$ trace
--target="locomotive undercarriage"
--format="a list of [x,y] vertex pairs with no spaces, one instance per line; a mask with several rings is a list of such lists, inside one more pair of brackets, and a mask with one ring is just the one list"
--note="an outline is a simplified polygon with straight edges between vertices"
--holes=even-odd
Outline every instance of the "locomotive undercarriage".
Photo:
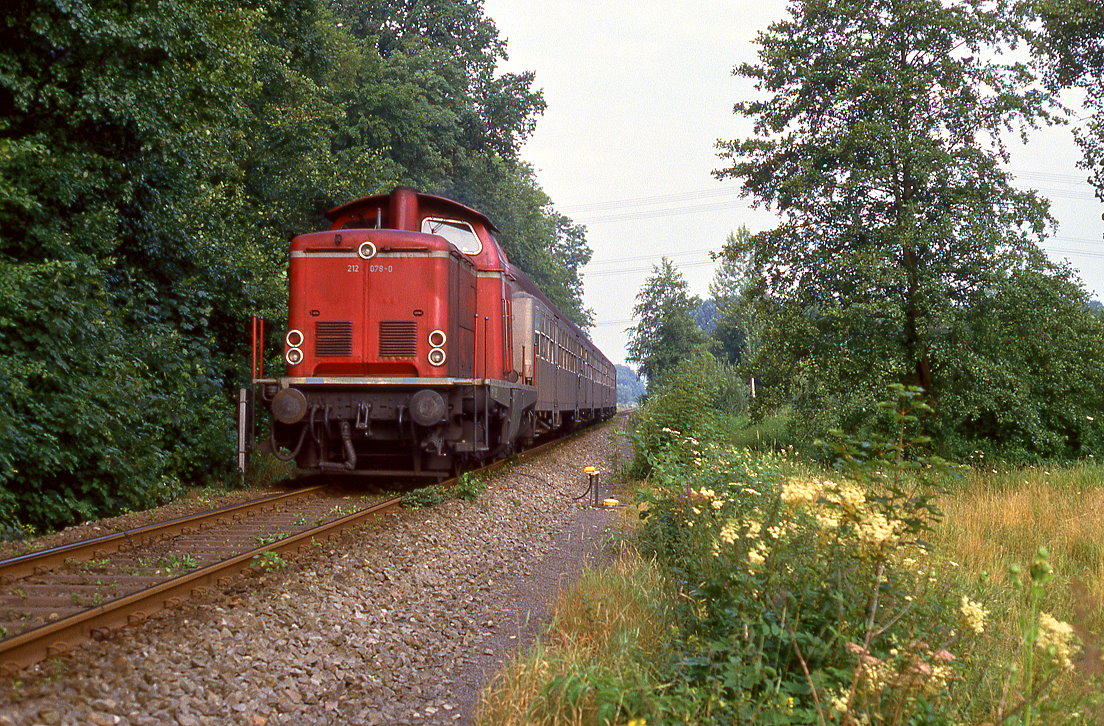
[[273,415],[271,449],[283,458],[293,458],[300,472],[383,475],[417,475],[445,478],[469,465],[509,455],[517,448],[528,446],[544,427],[532,410],[537,395],[534,387],[498,381],[436,378],[431,384],[422,379],[417,383],[393,381],[307,383],[301,379],[288,379],[266,393]]

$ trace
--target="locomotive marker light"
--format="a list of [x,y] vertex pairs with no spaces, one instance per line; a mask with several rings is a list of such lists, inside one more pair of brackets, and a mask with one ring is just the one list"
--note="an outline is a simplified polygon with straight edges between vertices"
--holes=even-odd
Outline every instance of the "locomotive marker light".
[[447,405],[439,392],[431,389],[424,389],[415,393],[410,400],[410,410],[411,418],[419,425],[425,427],[433,426],[442,422],[446,419],[447,411]]
[[289,330],[285,338],[285,342],[289,348],[297,348],[303,345],[304,339],[303,333],[297,329]]
[[365,241],[360,244],[357,251],[358,255],[363,259],[367,260],[373,258],[377,253],[376,245],[369,241]]
[[445,332],[439,329],[435,329],[428,334],[428,341],[431,347],[438,348],[443,348],[447,340]]
[[434,366],[440,366],[444,364],[446,359],[446,353],[440,348],[433,348],[428,353],[427,358],[430,364]]
[[286,388],[279,391],[273,398],[271,405],[271,410],[278,421],[288,425],[297,423],[305,417],[308,409],[308,403],[304,394],[296,388]]
[[285,355],[285,358],[289,365],[298,365],[303,359],[303,354],[301,350],[293,347],[289,349]]

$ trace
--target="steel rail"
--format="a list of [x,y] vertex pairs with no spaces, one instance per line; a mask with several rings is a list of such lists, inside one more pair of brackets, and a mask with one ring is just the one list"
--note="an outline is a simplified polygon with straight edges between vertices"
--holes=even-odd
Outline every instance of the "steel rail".
[[[331,539],[345,530],[359,525],[372,516],[400,505],[404,498],[397,497],[370,506],[346,516],[167,580],[144,590],[119,597],[88,609],[0,641],[0,672],[13,676],[23,668],[46,659],[62,656],[87,640],[103,640],[115,629],[142,622],[157,612],[178,607],[188,598],[200,596],[212,588],[229,586],[234,576],[254,566],[254,561],[265,553],[285,553],[304,550],[323,539]],[[509,458],[496,460],[472,472],[489,473],[513,463],[541,455],[601,425],[600,423],[520,452]],[[150,526],[32,554],[41,556],[58,550],[68,554],[81,550],[79,546],[126,538],[128,533],[157,531],[161,525]],[[166,524],[180,524],[182,520],[197,519],[230,511],[244,505],[234,505],[222,509],[178,519]],[[290,495],[278,495],[245,504],[267,504]],[[324,489],[325,484],[291,493],[300,495]],[[456,486],[459,477],[442,482],[443,486]],[[0,565],[33,557],[27,555],[2,562]]]
[[325,489],[326,485],[318,485],[293,491],[260,498],[145,526],[18,556],[0,561],[0,584],[5,584],[17,579],[57,568],[70,559],[95,559],[134,545],[167,538],[177,534],[187,534],[258,509],[264,509],[279,503],[288,502]]
[[226,587],[230,584],[233,576],[253,566],[255,558],[266,552],[282,553],[305,549],[320,538],[328,539],[371,516],[401,503],[402,497],[397,497],[371,506],[333,521],[168,580],[145,590],[123,596],[13,637],[0,641],[0,670],[13,675],[25,667],[45,659],[62,655],[84,641],[105,639],[112,629],[143,621],[156,612],[177,607],[187,598],[201,595],[214,586]]

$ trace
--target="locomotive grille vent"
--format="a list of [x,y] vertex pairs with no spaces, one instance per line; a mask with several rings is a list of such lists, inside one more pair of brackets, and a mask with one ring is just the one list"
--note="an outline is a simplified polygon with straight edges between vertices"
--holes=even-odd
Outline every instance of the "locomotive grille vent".
[[416,357],[416,323],[408,321],[381,321],[379,325],[380,329],[380,336],[379,353],[381,357],[391,357],[412,358]]
[[315,356],[320,357],[352,356],[352,321],[316,321],[315,326]]

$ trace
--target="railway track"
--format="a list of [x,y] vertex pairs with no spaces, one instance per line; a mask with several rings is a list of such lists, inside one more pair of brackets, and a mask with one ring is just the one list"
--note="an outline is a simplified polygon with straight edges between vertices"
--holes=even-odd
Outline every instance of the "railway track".
[[[140,623],[159,611],[178,607],[186,600],[230,585],[234,577],[250,569],[273,569],[282,565],[283,557],[313,546],[401,504],[403,499],[352,495],[326,485],[318,485],[0,561],[0,672],[11,675],[36,662],[63,655],[87,640],[105,639],[115,629]],[[523,452],[517,459],[534,457],[563,442],[563,438]],[[504,466],[501,460],[476,471],[484,474]],[[454,478],[443,485],[458,483]]]

